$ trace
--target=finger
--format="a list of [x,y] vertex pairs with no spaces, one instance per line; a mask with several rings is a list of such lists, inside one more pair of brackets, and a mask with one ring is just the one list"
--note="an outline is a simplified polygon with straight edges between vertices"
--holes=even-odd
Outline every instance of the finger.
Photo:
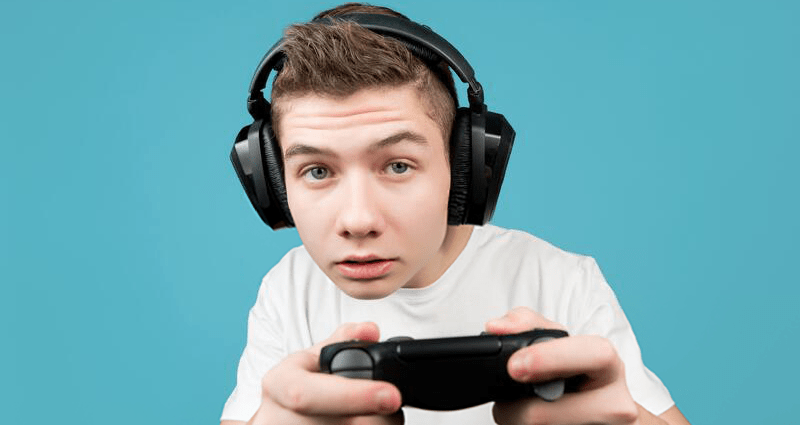
[[265,375],[263,385],[264,397],[268,397],[286,409],[305,415],[341,415],[352,416],[378,414],[383,415],[395,412],[401,407],[401,398],[398,388],[387,382],[346,378],[337,376],[312,372],[318,368],[318,355],[310,351],[302,351],[290,355],[279,365],[271,370]]
[[346,323],[339,326],[335,332],[328,338],[311,347],[314,352],[319,353],[324,346],[332,344],[352,340],[378,341],[380,337],[380,332],[378,326],[372,322],[363,322],[359,323]]
[[538,313],[526,307],[516,307],[508,312],[503,317],[491,320],[485,324],[485,330],[490,333],[501,335],[523,332],[537,328],[556,329],[565,329],[562,325],[547,319]]
[[590,424],[600,423],[614,425],[630,424],[635,422],[638,416],[638,410],[626,387],[623,385],[580,393],[566,394],[553,403],[538,399],[528,399],[514,402],[496,403],[493,408],[493,415],[497,424]]
[[303,415],[284,408],[271,400],[265,400],[249,423],[263,425],[276,423],[281,424],[306,425],[404,425],[404,420],[403,411],[399,410],[393,414],[384,416],[383,415],[361,416],[354,417],[350,416],[315,416]]
[[587,379],[581,389],[591,389],[607,385],[618,380],[624,380],[624,365],[615,348],[608,339],[596,336],[581,335],[555,339],[535,344],[517,351],[508,359],[508,374],[514,379],[521,382],[544,382],[560,378],[567,378],[579,375],[586,375]]
[[262,402],[258,410],[248,423],[248,425],[286,424],[301,425],[325,425],[326,421],[324,419],[317,417],[304,416],[290,410],[284,408],[270,399],[265,398]]

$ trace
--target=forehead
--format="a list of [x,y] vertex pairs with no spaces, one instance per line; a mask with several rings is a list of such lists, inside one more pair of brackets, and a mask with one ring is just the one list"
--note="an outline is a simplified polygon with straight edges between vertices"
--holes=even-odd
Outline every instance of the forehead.
[[311,94],[281,101],[279,120],[279,138],[282,152],[296,143],[325,145],[374,140],[388,137],[397,132],[408,131],[421,134],[430,142],[443,141],[437,125],[427,112],[417,90],[409,86],[404,86],[399,88],[385,88],[365,89],[345,97],[333,97]]

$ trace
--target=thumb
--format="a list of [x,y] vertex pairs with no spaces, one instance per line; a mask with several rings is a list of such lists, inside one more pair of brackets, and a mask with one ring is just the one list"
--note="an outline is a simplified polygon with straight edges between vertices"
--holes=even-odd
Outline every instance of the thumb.
[[506,334],[519,333],[537,328],[556,329],[560,329],[565,330],[563,326],[549,320],[540,314],[526,307],[518,307],[511,310],[502,317],[488,321],[485,326],[486,331],[495,334]]

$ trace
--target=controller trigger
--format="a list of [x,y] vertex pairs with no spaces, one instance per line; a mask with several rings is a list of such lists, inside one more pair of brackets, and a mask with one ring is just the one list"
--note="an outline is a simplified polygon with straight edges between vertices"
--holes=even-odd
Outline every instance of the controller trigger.
[[396,337],[392,337],[386,340],[386,342],[397,342],[410,341],[414,340],[414,338],[406,336],[394,336]]

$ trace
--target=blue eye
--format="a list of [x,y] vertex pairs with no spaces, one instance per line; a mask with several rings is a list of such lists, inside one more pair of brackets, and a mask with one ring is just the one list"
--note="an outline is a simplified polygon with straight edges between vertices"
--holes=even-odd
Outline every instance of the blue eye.
[[409,167],[408,164],[400,162],[395,162],[389,165],[392,173],[398,174],[402,174],[408,171]]
[[308,177],[313,180],[321,180],[327,177],[329,172],[327,168],[321,167],[314,167],[307,170],[303,175]]

